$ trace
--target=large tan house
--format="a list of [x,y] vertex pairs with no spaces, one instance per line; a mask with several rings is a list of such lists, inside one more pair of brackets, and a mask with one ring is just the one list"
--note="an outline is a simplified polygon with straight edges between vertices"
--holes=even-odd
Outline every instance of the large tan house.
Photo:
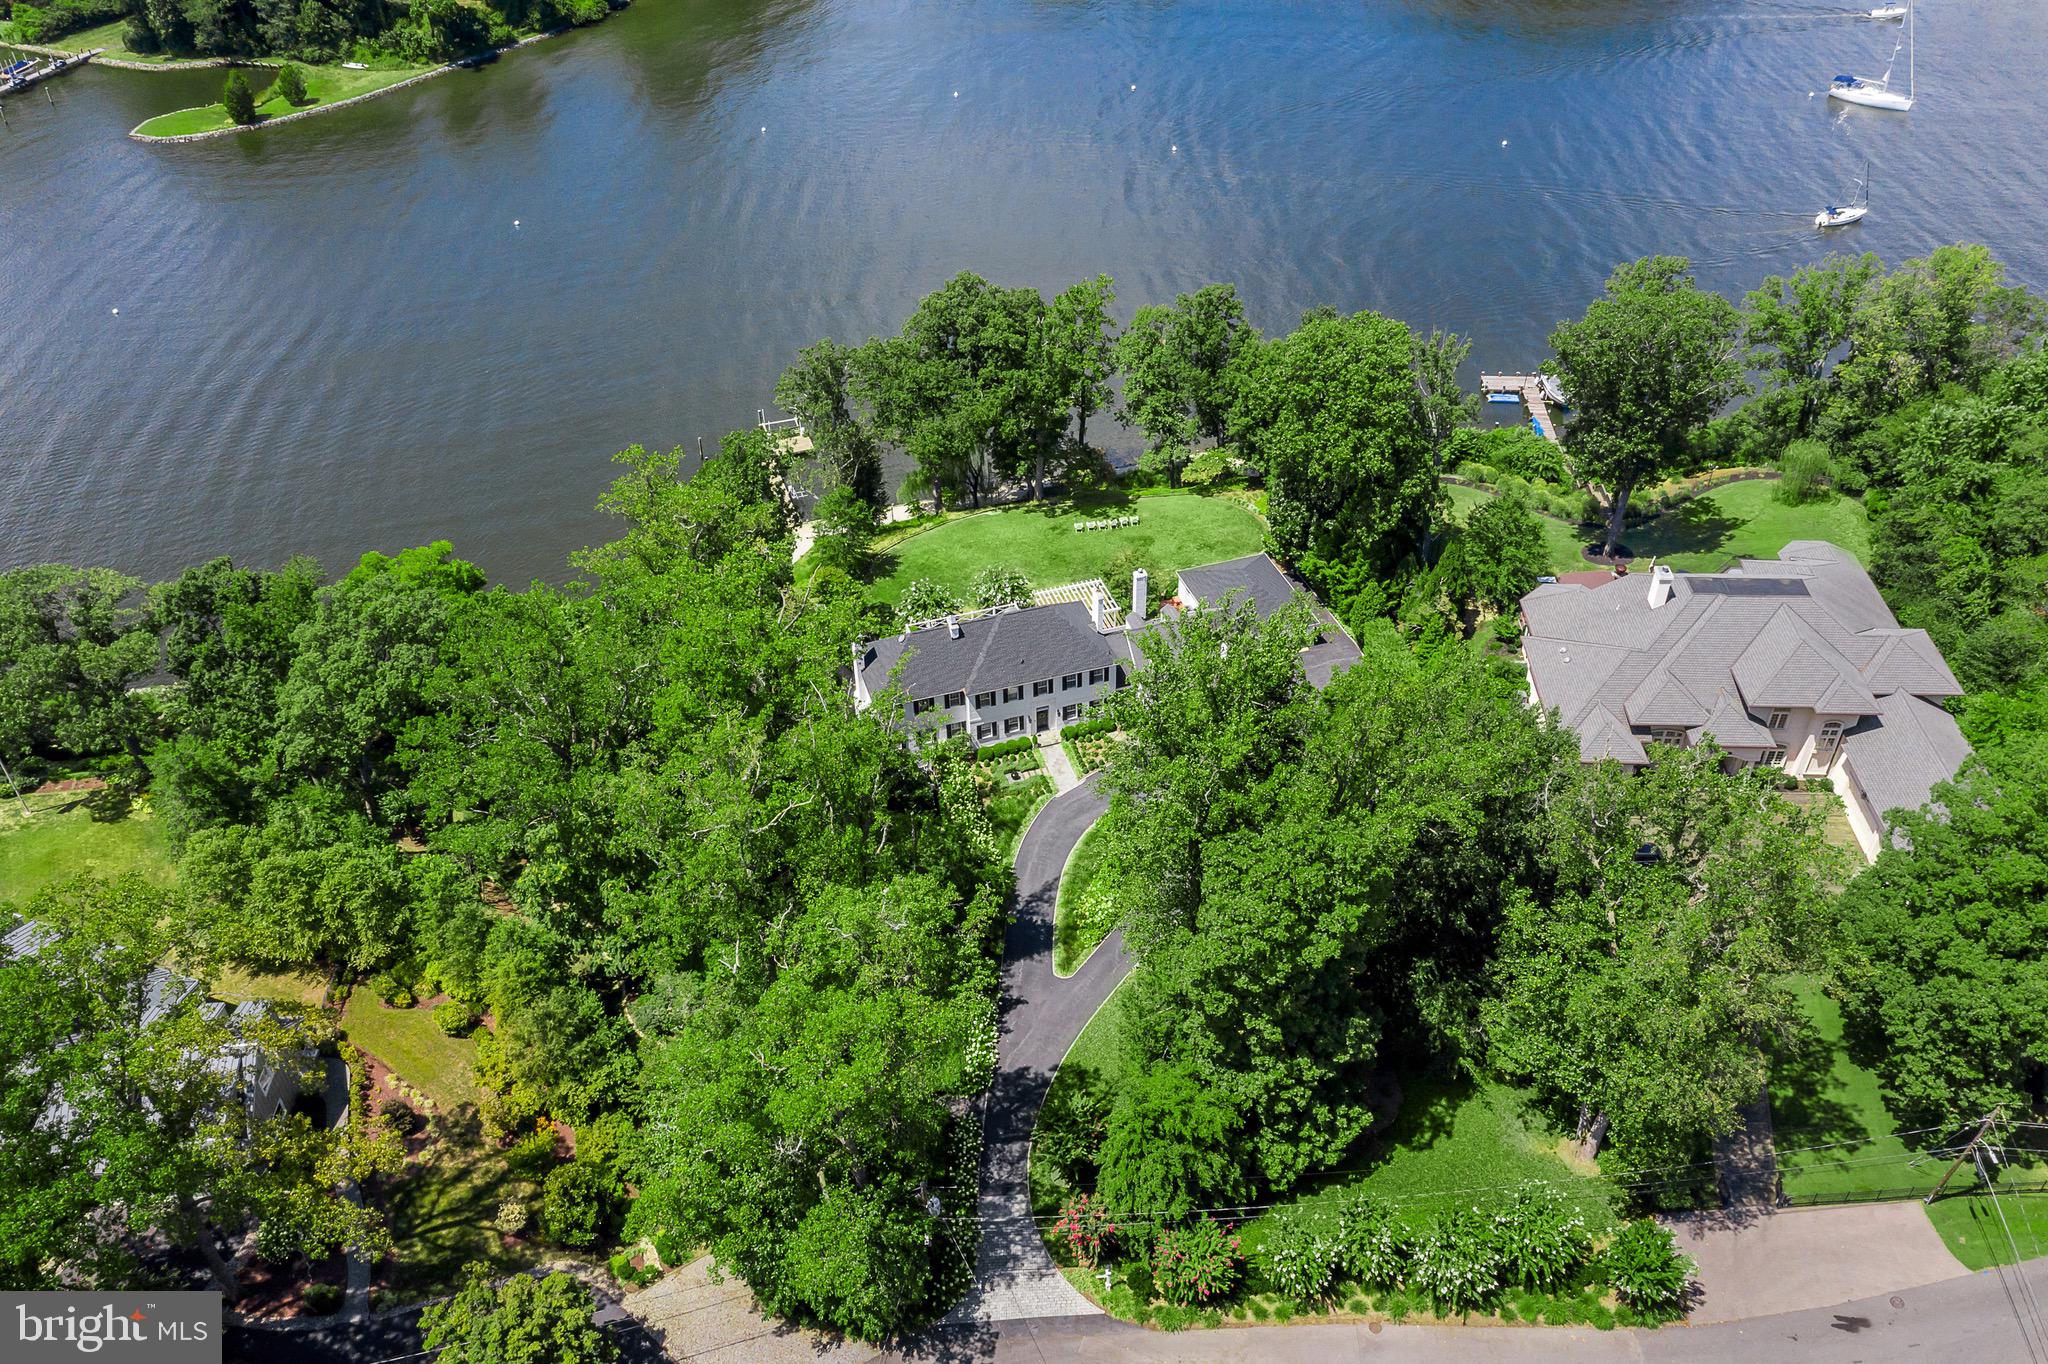
[[1866,857],[1874,858],[1883,845],[1890,811],[1926,804],[1934,785],[1952,777],[1971,750],[1941,702],[1963,691],[1927,632],[1900,627],[1865,570],[1852,556],[1825,541],[1792,541],[1772,560],[1746,560],[1719,574],[1678,573],[1667,567],[1597,582],[1557,582],[1541,584],[1520,603],[1532,703],[1555,713],[1578,734],[1582,761],[1645,764],[1647,743],[1691,746],[1711,737],[1735,765],[1779,767],[1792,776],[1827,776],[1843,799],[1850,824]]

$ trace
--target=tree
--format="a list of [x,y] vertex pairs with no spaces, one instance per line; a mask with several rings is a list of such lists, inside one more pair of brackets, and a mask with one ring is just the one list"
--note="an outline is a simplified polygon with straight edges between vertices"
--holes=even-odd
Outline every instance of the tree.
[[908,585],[899,599],[897,611],[900,622],[906,626],[914,622],[933,620],[961,609],[959,600],[943,586],[929,579],[918,579]]
[[220,1244],[253,1229],[260,1252],[277,1261],[302,1253],[318,1259],[344,1246],[373,1257],[388,1243],[376,1213],[343,1197],[341,1184],[394,1170],[402,1157],[393,1143],[312,1125],[303,1116],[250,1113],[238,1094],[224,1103],[225,1076],[239,1074],[250,1054],[285,1072],[301,1071],[316,1037],[309,1028],[278,1017],[244,1024],[239,1035],[201,1009],[201,997],[164,1000],[157,966],[177,940],[181,911],[176,895],[132,876],[109,882],[77,880],[44,890],[20,909],[57,934],[32,954],[0,960],[0,1220],[6,1265],[31,1282],[51,1275],[107,1285],[134,1281],[128,1248],[153,1232],[200,1255],[231,1302],[240,1284]]
[[292,106],[304,105],[308,96],[304,74],[300,67],[290,62],[285,62],[278,69],[271,91]]
[[1519,496],[1511,494],[1489,500],[1472,511],[1463,530],[1448,544],[1440,564],[1442,584],[1455,601],[1470,601],[1491,614],[1511,611],[1549,568],[1541,524]]
[[1843,1007],[1852,1035],[1884,1081],[1886,1098],[1903,1123],[1934,1125],[1976,1116],[2003,1102],[2017,1111],[2036,1107],[2048,1054],[2048,972],[2037,946],[2048,932],[2048,810],[2039,776],[2048,760],[2048,733],[2039,696],[2025,702],[2020,723],[1984,744],[1954,782],[1937,787],[1929,807],[1892,813],[1893,843],[1848,888],[1841,902],[1848,939],[1841,971]]
[[619,1356],[615,1340],[594,1322],[595,1307],[588,1289],[571,1273],[514,1274],[500,1286],[492,1285],[489,1266],[474,1262],[465,1268],[463,1285],[451,1299],[428,1306],[420,1317],[424,1346],[447,1364],[609,1364]]
[[248,125],[256,122],[256,109],[254,95],[246,78],[240,70],[232,70],[225,81],[221,101],[222,107],[232,122],[238,125]]
[[869,421],[860,414],[857,395],[863,382],[861,352],[826,339],[799,352],[797,362],[780,377],[775,390],[776,405],[800,419],[817,452],[828,462],[838,485],[879,513],[887,505],[878,440]]
[[1109,380],[1115,369],[1115,335],[1108,309],[1116,297],[1112,281],[1106,273],[1078,282],[1056,295],[1047,308],[1045,352],[1052,386],[1064,396],[1075,417],[1075,443],[1085,448],[1088,418],[1110,401]]
[[1236,366],[1257,340],[1232,285],[1214,284],[1178,297],[1172,307],[1141,307],[1128,330],[1115,342],[1115,365],[1125,376],[1124,401],[1120,419],[1145,431],[1150,452],[1164,462],[1175,487],[1190,444],[1199,437],[1219,441],[1225,433]]
[[1549,337],[1554,356],[1545,369],[1558,378],[1573,405],[1573,420],[1566,430],[1566,448],[1579,480],[1608,499],[1609,517],[1603,552],[1611,557],[1619,548],[1630,497],[1644,482],[1684,470],[1692,436],[1715,412],[1743,391],[1742,365],[1735,354],[1738,318],[1731,303],[1696,286],[1686,259],[1656,255],[1619,267],[1580,321],[1562,323]]
[[1371,312],[1347,317],[1313,317],[1292,334],[1251,351],[1241,371],[1233,426],[1249,456],[1266,470],[1269,483],[1268,511],[1276,550],[1317,581],[1334,565],[1357,565],[1384,575],[1421,542],[1442,501],[1433,448],[1422,426],[1415,371],[1415,343],[1406,325]]
[[842,485],[834,488],[817,503],[813,513],[814,541],[811,553],[822,567],[836,568],[857,579],[865,576],[871,566],[873,541],[880,528],[872,506],[860,498],[851,487]]
[[1231,1106],[1184,1068],[1149,1069],[1125,1087],[1112,1107],[1103,1144],[1097,1194],[1103,1206],[1118,1219],[1172,1223],[1184,1220],[1196,1209],[1234,1202],[1244,1194],[1244,1175],[1230,1149],[1241,1122]]
[[1743,338],[1749,349],[1749,364],[1767,375],[1767,386],[1758,405],[1774,410],[1774,425],[1781,440],[1808,436],[1826,400],[1829,361],[1848,343],[1856,314],[1883,267],[1874,253],[1855,257],[1833,257],[1820,264],[1801,268],[1788,277],[1770,275],[1744,299]]
[[48,565],[0,573],[0,762],[15,763],[35,751],[88,755],[116,752],[139,753],[156,727],[150,705],[131,685],[157,666],[157,639],[139,580],[107,570]]
[[1723,773],[1720,750],[1708,743],[1684,751],[1657,747],[1640,776],[1608,763],[1576,773],[1548,811],[1548,862],[1555,889],[1547,896],[1519,892],[1509,899],[1494,971],[1495,994],[1481,1009],[1493,1066],[1578,1110],[1580,1134],[1590,1157],[1611,1129],[1638,1165],[1688,1159],[1697,1141],[1732,1131],[1766,1079],[1766,1051],[1800,1037],[1809,1024],[1788,983],[1795,974],[1823,968],[1832,944],[1828,886],[1844,873],[1840,855],[1824,839],[1825,809],[1784,802],[1758,772]]
[[[1480,395],[1463,392],[1456,375],[1471,353],[1472,340],[1434,329],[1427,338],[1413,336],[1413,362],[1417,424],[1431,452],[1433,470],[1440,477],[1445,470],[1445,450],[1454,432],[1475,422]],[[1419,547],[1419,556],[1426,562],[1438,527],[1430,525]]]

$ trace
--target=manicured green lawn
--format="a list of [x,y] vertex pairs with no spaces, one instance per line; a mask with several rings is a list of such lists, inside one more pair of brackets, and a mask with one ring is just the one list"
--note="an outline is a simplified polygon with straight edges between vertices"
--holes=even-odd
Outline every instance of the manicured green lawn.
[[190,59],[163,53],[137,53],[126,47],[124,36],[127,19],[118,19],[110,23],[72,33],[51,41],[46,45],[68,51],[103,49],[105,58],[129,62],[164,64]]
[[[911,582],[925,577],[963,594],[977,573],[989,566],[1010,566],[1022,571],[1035,587],[1050,587],[1101,576],[1122,550],[1133,550],[1157,571],[1176,570],[1250,555],[1262,547],[1265,529],[1244,499],[1227,495],[1180,493],[1133,497],[1114,493],[1084,500],[1000,510],[950,520],[880,552],[881,570],[870,594],[892,605]],[[1075,520],[1106,519],[1122,515],[1138,515],[1138,526],[1076,532]],[[1171,590],[1173,584],[1154,582],[1155,595]]]
[[387,1009],[369,989],[358,989],[351,995],[343,1015],[343,1031],[350,1040],[386,1064],[398,1077],[426,1094],[441,1113],[452,1114],[463,1104],[476,1104],[480,1097],[473,1071],[476,1042],[471,1038],[452,1038],[440,1030],[429,1008]]
[[[334,66],[304,66],[308,97],[304,103],[293,107],[280,97],[258,94],[257,125],[282,115],[304,111],[388,87],[428,69],[424,67],[403,67],[355,70]],[[218,130],[234,126],[222,105],[217,103],[167,113],[143,122],[134,132],[147,137],[166,137]],[[254,82],[265,79],[261,71],[244,71]]]
[[102,818],[78,803],[78,797],[29,797],[31,808],[39,811],[31,818],[22,816],[10,793],[0,811],[0,901],[24,900],[45,885],[83,875],[110,877],[133,871],[159,882],[170,881],[175,868],[160,827],[141,806],[117,818]]
[[1870,544],[1866,512],[1860,500],[1838,495],[1795,507],[1775,500],[1775,480],[1747,480],[1720,487],[1627,534],[1624,541],[1640,560],[1654,555],[1682,571],[1718,571],[1737,558],[1774,558],[1787,541],[1798,539],[1828,540],[1867,564]]
[[325,997],[326,980],[312,971],[272,973],[253,972],[239,967],[229,967],[216,972],[210,992],[218,998],[234,1002],[256,999],[288,1001],[313,1006],[319,1005]]
[[[1984,1193],[1958,1196],[1945,1196],[1927,1209],[1931,1220],[1952,1253],[1971,1271],[2015,1262],[2014,1245],[2021,1261],[2048,1255],[2048,1185],[2042,1182],[2048,1175],[2038,1165],[2016,1177],[2013,1171],[2000,1178],[2000,1195],[1996,1201]],[[1958,1173],[1951,1187],[1972,1177],[1968,1168]],[[1975,1187],[1982,1189],[1981,1180],[1974,1180]]]
[[[1862,502],[1838,495],[1793,508],[1774,500],[1774,480],[1745,480],[1717,488],[1648,523],[1630,529],[1623,542],[1642,561],[1654,556],[1682,571],[1715,572],[1739,558],[1772,558],[1792,539],[1827,539],[1867,564],[1870,535]],[[1592,535],[1549,516],[1539,516],[1554,574],[1588,568],[1579,551]],[[1484,490],[1453,484],[1447,485],[1454,520],[1462,523],[1471,509],[1495,495]]]
[[502,1154],[494,1148],[449,1137],[430,1146],[393,1181],[382,1203],[394,1240],[394,1255],[384,1268],[392,1291],[389,1302],[380,1294],[379,1307],[412,1304],[453,1290],[466,1263],[482,1261],[499,1273],[510,1273],[565,1254],[524,1239],[508,1246],[492,1225],[499,1207],[507,1199],[520,1199],[537,1219],[540,1202],[540,1185],[513,1176]]
[[1056,976],[1069,976],[1083,964],[1112,927],[1112,923],[1098,914],[1082,914],[1078,908],[1086,903],[1108,843],[1099,820],[1082,837],[1074,848],[1062,877],[1056,904],[1054,966]]
[[[1816,1045],[1804,1053],[1776,1058],[1771,1079],[1773,1121],[1787,1195],[1797,1198],[1827,1199],[1868,1195],[1889,1190],[1930,1190],[1946,1162],[1925,1162],[1914,1168],[1915,1153],[1896,1133],[1900,1128],[1883,1103],[1878,1075],[1851,1060],[1844,1042],[1841,1009],[1812,982],[1801,982],[1796,990],[1814,1025]],[[1802,1150],[1819,1145],[1833,1149]]]

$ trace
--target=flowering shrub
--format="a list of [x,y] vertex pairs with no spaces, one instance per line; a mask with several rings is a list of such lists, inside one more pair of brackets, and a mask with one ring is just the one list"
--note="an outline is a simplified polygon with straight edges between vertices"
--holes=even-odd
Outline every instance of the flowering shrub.
[[994,1000],[984,996],[971,1021],[966,1045],[962,1087],[963,1093],[973,1094],[985,1089],[992,1080],[997,1061],[998,1028]]
[[1345,1271],[1353,1278],[1375,1288],[1390,1289],[1399,1285],[1408,1259],[1407,1233],[1384,1204],[1358,1188],[1348,1191],[1337,1211],[1336,1233],[1340,1243]]
[[1427,1296],[1439,1312],[1461,1312],[1484,1304],[1498,1294],[1501,1284],[1501,1261],[1497,1251],[1492,1220],[1476,1208],[1438,1216],[1417,1243],[1408,1281]]
[[1081,1266],[1092,1268],[1100,1262],[1104,1249],[1120,1230],[1106,1207],[1088,1195],[1084,1194],[1067,1201],[1052,1228],[1053,1235],[1067,1247]]
[[1163,1229],[1158,1235],[1153,1249],[1152,1268],[1155,1290],[1168,1302],[1177,1306],[1193,1306],[1225,1297],[1236,1287],[1241,1269],[1241,1239],[1204,1215],[1184,1227]]
[[1693,1262],[1677,1250],[1671,1234],[1647,1219],[1627,1223],[1602,1255],[1601,1267],[1620,1299],[1633,1308],[1650,1313],[1674,1313],[1682,1309],[1693,1279]]
[[1494,1245],[1499,1255],[1502,1279],[1531,1289],[1552,1290],[1564,1286],[1591,1255],[1592,1244],[1585,1220],[1555,1189],[1529,1185],[1517,1191],[1494,1217]]
[[1298,1212],[1272,1220],[1259,1260],[1274,1286],[1287,1298],[1304,1305],[1326,1299],[1336,1284],[1343,1259],[1343,1248],[1331,1219],[1316,1214]]

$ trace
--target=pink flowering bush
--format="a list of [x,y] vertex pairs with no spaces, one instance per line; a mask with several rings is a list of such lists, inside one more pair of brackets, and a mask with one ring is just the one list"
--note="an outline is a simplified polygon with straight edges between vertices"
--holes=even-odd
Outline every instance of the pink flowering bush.
[[1120,1230],[1104,1205],[1084,1193],[1064,1204],[1058,1220],[1053,1224],[1052,1233],[1063,1244],[1081,1266],[1091,1268],[1100,1263],[1104,1249]]
[[1183,1227],[1161,1229],[1154,1244],[1151,1268],[1156,1291],[1169,1303],[1186,1308],[1226,1298],[1238,1284],[1242,1263],[1240,1238],[1205,1215]]

